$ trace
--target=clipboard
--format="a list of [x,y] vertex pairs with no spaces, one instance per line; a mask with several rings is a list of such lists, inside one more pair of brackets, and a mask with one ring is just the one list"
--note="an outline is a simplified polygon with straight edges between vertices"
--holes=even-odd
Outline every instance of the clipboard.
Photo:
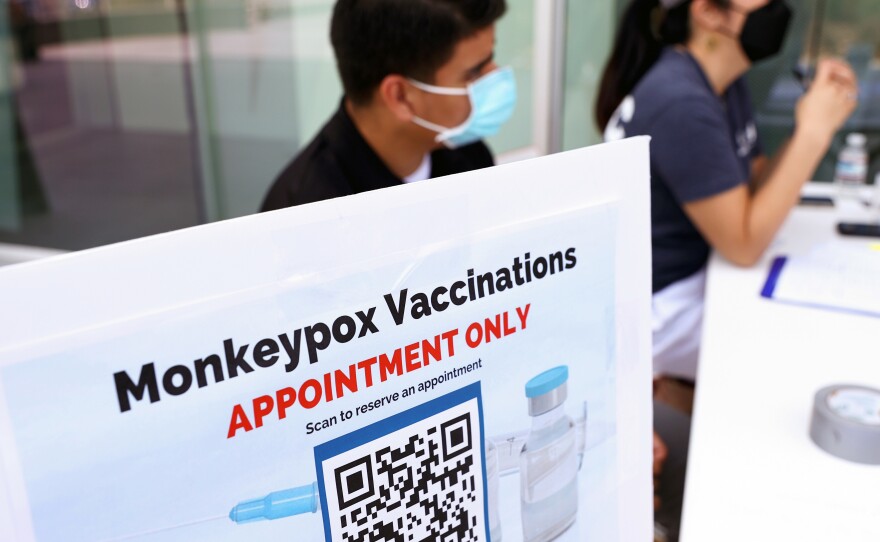
[[[764,298],[783,303],[818,309],[849,313],[869,317],[880,318],[880,275],[874,269],[874,265],[860,266],[858,262],[837,262],[825,260],[816,256],[777,256],[772,262],[760,294]],[[875,260],[880,265],[880,254]]]

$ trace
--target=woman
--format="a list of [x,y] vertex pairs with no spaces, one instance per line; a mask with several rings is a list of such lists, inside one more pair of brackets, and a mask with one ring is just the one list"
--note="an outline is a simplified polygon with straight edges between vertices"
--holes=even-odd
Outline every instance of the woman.
[[802,185],[810,179],[836,133],[857,106],[857,86],[854,72],[842,61],[826,60],[819,64],[814,82],[796,106],[794,134],[773,161],[767,161],[762,154],[744,75],[755,62],[779,53],[792,13],[782,0],[634,0],[625,14],[600,89],[596,110],[598,124],[606,128],[606,140],[645,134],[651,136],[654,357],[655,374],[694,381],[696,376],[706,263],[710,247],[735,264],[746,266],[756,263],[799,198]]
[[[706,265],[710,247],[738,265],[752,265],[758,260],[797,201],[803,184],[810,179],[837,131],[856,108],[857,88],[854,74],[845,63],[829,60],[821,63],[811,87],[796,107],[796,128],[789,142],[771,163],[763,157],[748,93],[743,77],[752,64],[779,52],[792,14],[783,0],[633,0],[624,16],[602,82],[596,108],[596,117],[608,140],[637,135],[651,135],[654,374],[693,382],[696,378]],[[660,491],[663,501],[656,518],[669,529],[668,540],[677,540],[689,428],[688,419],[655,402],[655,429],[669,446],[669,457],[655,432],[655,476],[666,459]],[[687,389],[669,401],[669,378],[656,385],[658,402],[665,394],[667,402],[689,412]]]

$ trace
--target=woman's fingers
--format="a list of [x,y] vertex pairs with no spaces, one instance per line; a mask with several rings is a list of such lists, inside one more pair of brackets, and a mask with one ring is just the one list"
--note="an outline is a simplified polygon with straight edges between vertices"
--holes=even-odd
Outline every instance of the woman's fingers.
[[826,58],[819,61],[817,69],[816,82],[832,82],[856,88],[858,83],[856,74],[849,64],[841,59],[833,58]]

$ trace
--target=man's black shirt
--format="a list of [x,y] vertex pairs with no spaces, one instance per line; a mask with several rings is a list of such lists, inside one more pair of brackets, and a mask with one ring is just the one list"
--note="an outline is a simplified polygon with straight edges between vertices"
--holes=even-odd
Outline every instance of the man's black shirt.
[[[345,109],[344,103],[304,150],[282,172],[273,184],[264,200],[261,211],[269,211],[382,188],[401,185],[403,181],[392,173],[367,143],[359,132]],[[494,166],[492,154],[482,141],[453,150],[443,149],[434,151],[431,155],[431,174],[432,178]]]

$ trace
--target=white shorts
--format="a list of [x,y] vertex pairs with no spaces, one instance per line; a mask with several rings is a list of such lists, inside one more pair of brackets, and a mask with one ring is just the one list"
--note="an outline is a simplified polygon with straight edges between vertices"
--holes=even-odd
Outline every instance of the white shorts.
[[652,300],[653,364],[655,377],[666,376],[696,381],[701,339],[706,273],[704,268],[696,273],[667,287],[653,295]]

